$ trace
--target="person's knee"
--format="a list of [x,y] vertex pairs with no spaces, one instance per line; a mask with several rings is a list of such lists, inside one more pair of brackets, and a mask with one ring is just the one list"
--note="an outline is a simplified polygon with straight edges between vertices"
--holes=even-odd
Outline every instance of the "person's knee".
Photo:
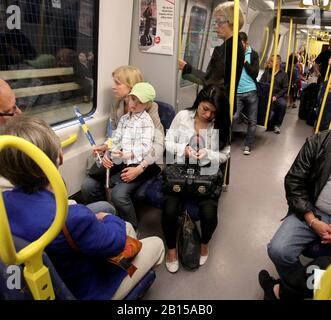
[[288,247],[282,243],[277,241],[271,240],[267,247],[268,254],[271,260],[277,265],[281,263],[282,264],[290,264],[295,262],[295,258],[291,256],[290,250],[287,250],[290,248]]
[[122,188],[119,186],[115,186],[112,190],[112,202],[116,205],[127,204],[129,201],[130,203],[130,196],[128,192],[123,188]]
[[164,258],[165,253],[165,249],[163,241],[159,237],[153,236],[154,237],[150,237],[143,239],[143,248],[145,244],[145,250],[146,250],[151,254],[153,255],[150,260],[153,264],[151,267],[160,265],[162,262]]

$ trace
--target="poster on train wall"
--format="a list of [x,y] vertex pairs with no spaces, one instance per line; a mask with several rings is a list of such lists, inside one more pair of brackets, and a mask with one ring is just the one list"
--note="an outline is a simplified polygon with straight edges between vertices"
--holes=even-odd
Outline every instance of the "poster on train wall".
[[175,0],[139,0],[139,47],[141,51],[148,53],[171,55],[173,55],[174,45],[174,28],[175,6]]

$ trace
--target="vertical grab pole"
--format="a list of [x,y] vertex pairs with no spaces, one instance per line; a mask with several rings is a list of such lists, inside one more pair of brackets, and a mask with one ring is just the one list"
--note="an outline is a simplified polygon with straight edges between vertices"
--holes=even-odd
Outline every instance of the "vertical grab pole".
[[288,70],[289,62],[289,58],[291,51],[292,34],[293,30],[293,18],[291,18],[290,21],[289,40],[288,38],[288,50],[287,52],[286,67],[285,71],[287,74]]
[[287,95],[289,96],[291,87],[292,79],[293,79],[294,63],[294,54],[296,53],[297,47],[297,24],[295,25],[295,29],[294,46],[292,60],[291,66],[291,70],[288,89]]
[[269,27],[266,27],[265,30],[265,46],[261,57],[259,63],[260,66],[263,61],[267,50],[269,38]]
[[230,115],[231,123],[233,120],[233,115],[236,90],[236,79],[237,67],[238,45],[239,23],[239,12],[240,8],[239,4],[239,0],[235,0],[234,3],[234,17],[233,32],[233,36],[232,61],[231,73],[230,94]]
[[304,61],[304,67],[306,66],[306,62],[307,62],[308,55],[310,44],[310,39],[309,28],[307,31],[307,36],[306,51]]
[[[230,118],[232,124],[233,118],[234,106],[236,90],[236,81],[237,67],[238,45],[239,23],[239,11],[240,9],[239,0],[234,0],[234,13],[233,34],[232,60],[231,73],[230,94],[230,99],[229,97],[230,105]],[[228,176],[229,160],[228,159],[226,166],[224,177],[224,186],[226,186],[226,184]]]
[[278,0],[277,20],[275,36],[275,42],[273,56],[273,65],[271,81],[270,85],[269,98],[268,103],[266,116],[265,123],[265,128],[267,128],[268,121],[270,113],[272,98],[274,84],[274,80],[276,65],[276,60],[278,49],[278,40],[280,28],[281,10],[281,0]]

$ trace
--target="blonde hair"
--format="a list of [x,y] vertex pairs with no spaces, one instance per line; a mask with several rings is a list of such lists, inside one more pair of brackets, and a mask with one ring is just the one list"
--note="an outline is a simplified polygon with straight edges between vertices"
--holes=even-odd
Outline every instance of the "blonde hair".
[[[224,16],[231,26],[233,27],[234,19],[234,3],[232,2],[225,2],[227,3],[222,3],[217,6],[214,10],[213,15],[216,16]],[[239,30],[243,27],[244,23],[244,18],[241,8],[239,11]]]
[[[25,192],[32,193],[40,189],[45,187],[49,184],[47,177],[35,162],[24,153],[15,148],[7,148],[0,151],[0,175],[9,180],[14,186],[23,188]],[[7,122],[1,129],[1,134],[17,136],[22,138],[34,144],[44,152],[57,167],[58,165],[58,161],[61,150],[60,140],[48,124],[41,119],[23,116],[14,117]]]
[[144,81],[144,77],[139,69],[133,66],[128,65],[124,65],[114,70],[112,74],[113,78],[131,88],[137,83],[142,82]]

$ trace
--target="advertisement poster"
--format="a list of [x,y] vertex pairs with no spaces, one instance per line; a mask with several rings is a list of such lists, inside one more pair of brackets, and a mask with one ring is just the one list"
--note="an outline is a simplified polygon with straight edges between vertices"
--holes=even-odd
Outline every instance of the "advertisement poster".
[[173,55],[174,45],[174,28],[175,6],[175,0],[139,0],[139,47],[141,51],[149,53]]

